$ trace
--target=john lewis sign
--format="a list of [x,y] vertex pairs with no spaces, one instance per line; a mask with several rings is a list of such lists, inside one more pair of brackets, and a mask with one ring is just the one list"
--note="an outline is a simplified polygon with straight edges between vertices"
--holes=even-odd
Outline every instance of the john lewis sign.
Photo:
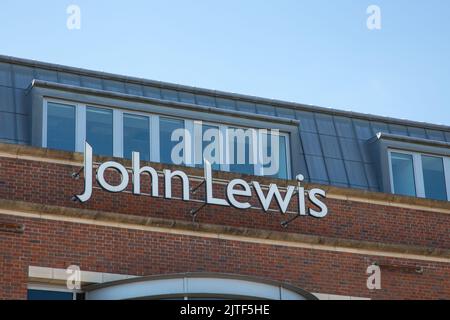
[[[249,201],[253,197],[252,186],[263,211],[267,213],[274,197],[281,213],[287,213],[290,202],[294,196],[298,196],[298,215],[303,216],[309,215],[316,218],[324,218],[328,213],[328,208],[322,200],[326,197],[325,191],[320,189],[312,189],[306,192],[301,185],[304,179],[302,175],[297,176],[298,186],[287,186],[284,197],[276,184],[271,184],[265,193],[257,181],[248,182],[241,179],[231,180],[226,186],[226,194],[221,197],[213,193],[213,181],[211,164],[205,160],[204,168],[205,204],[224,206],[231,206],[240,209],[250,209],[252,206]],[[121,164],[113,161],[108,161],[99,165],[96,174],[96,179],[99,185],[105,190],[114,193],[123,192],[127,187],[130,179],[128,170]],[[132,153],[132,170],[133,194],[141,196],[140,181],[142,175],[147,174],[151,177],[151,197],[160,197],[159,184],[159,176],[156,170],[149,166],[140,167],[140,155],[137,151]],[[190,201],[190,181],[186,173],[180,170],[174,171],[166,169],[163,171],[164,187],[164,199],[172,199],[172,180],[178,177],[182,182],[182,201]],[[86,202],[91,198],[93,187],[93,149],[86,141],[84,156],[85,190],[83,194],[75,196],[79,201]],[[117,185],[111,185],[105,178],[105,170],[115,169],[121,176],[121,182]],[[307,197],[315,208],[307,208],[306,202]],[[236,199],[238,195],[240,200]]]

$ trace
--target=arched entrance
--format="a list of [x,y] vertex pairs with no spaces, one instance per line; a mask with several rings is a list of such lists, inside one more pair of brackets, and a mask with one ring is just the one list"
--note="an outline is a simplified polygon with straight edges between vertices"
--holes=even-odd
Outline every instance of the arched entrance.
[[181,274],[143,277],[130,279],[95,285],[86,288],[86,300],[115,300],[138,299],[256,299],[281,300],[313,300],[317,299],[315,296],[303,290],[290,285],[283,284],[275,281],[271,281],[245,276],[225,274],[199,273],[187,273]]

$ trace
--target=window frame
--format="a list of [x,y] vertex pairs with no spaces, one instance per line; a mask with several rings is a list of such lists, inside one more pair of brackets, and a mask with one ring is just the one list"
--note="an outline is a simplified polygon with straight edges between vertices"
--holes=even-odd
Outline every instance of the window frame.
[[[224,123],[205,121],[199,121],[191,119],[178,117],[170,115],[131,110],[107,105],[91,103],[82,103],[63,99],[44,97],[43,101],[42,124],[42,147],[47,149],[47,133],[48,103],[56,103],[63,104],[75,107],[75,152],[83,152],[86,139],[86,127],[87,107],[113,110],[113,157],[124,158],[124,137],[123,133],[124,125],[124,114],[143,116],[149,118],[150,146],[150,161],[160,163],[160,117],[175,119],[184,121],[185,128],[190,132],[192,149],[190,153],[186,152],[185,159],[185,166],[190,167],[195,167],[195,152],[194,147],[196,129],[195,128],[200,122],[203,124],[218,127],[223,136],[223,145],[220,143],[220,151],[223,157],[226,155],[226,149],[229,144],[229,138],[226,133],[228,128],[250,129],[252,127],[246,127],[229,123]],[[282,136],[286,139],[287,179],[292,179],[291,138],[289,132],[279,132],[278,135]],[[254,166],[254,176],[263,176],[263,165],[256,163]],[[220,170],[226,172],[230,172],[230,164],[220,164]],[[259,147],[259,140],[257,144]]]
[[416,193],[416,197],[422,198],[426,198],[425,184],[424,181],[422,161],[422,156],[427,156],[431,157],[440,158],[443,160],[444,175],[447,197],[447,201],[450,201],[450,157],[428,153],[408,151],[399,149],[389,148],[388,152],[389,170],[391,193],[395,195],[395,191],[393,178],[392,157],[392,153],[406,154],[412,156],[413,162],[414,177],[415,183]]

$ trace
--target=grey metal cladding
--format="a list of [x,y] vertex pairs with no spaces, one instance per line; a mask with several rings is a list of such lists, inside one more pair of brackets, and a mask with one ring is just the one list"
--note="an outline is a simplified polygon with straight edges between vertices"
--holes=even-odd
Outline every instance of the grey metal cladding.
[[179,100],[180,102],[185,103],[195,104],[195,95],[191,93],[182,91],[180,91],[178,92]]
[[385,133],[389,133],[389,129],[387,124],[382,122],[377,122],[371,121],[371,123],[372,131],[374,135],[380,132]]
[[13,113],[17,111],[16,110],[14,102],[14,92],[15,90],[13,88],[9,87],[0,86],[0,111]]
[[323,156],[323,155],[318,134],[307,132],[303,132],[300,136],[304,151],[305,154],[310,155]]
[[16,127],[17,137],[15,138],[19,141],[30,142],[30,131],[31,125],[30,120],[30,116],[26,115],[17,114],[15,115]]
[[84,87],[94,89],[102,90],[103,88],[103,83],[101,79],[88,76],[82,76],[81,79],[81,85]]
[[334,137],[336,134],[333,118],[332,116],[324,114],[317,114],[316,112],[315,116],[316,124],[317,124],[318,132],[321,134],[333,135]]
[[320,141],[322,146],[323,154],[325,157],[329,157],[333,158],[342,159],[342,155],[337,137],[333,136],[323,135],[319,135]]
[[333,184],[343,185],[348,186],[348,181],[345,167],[344,165],[344,161],[340,159],[326,158],[325,157],[325,161],[329,177],[330,183]]
[[0,112],[0,138],[3,139],[13,140],[17,140],[16,129],[16,114],[8,112]]
[[371,139],[374,135],[371,128],[370,122],[366,120],[353,119],[353,122],[356,133],[358,139],[362,140],[366,140]]
[[342,149],[343,158],[347,160],[360,161],[362,161],[361,155],[359,149],[358,141],[356,139],[340,138],[339,137],[339,141]]
[[301,131],[312,132],[317,132],[317,128],[316,123],[314,118],[314,114],[310,112],[296,111],[296,117],[300,122],[300,129]]
[[377,178],[375,166],[374,164],[364,164],[366,175],[368,182],[370,188],[377,188],[378,191],[380,188],[380,186]]
[[359,187],[368,188],[369,186],[367,181],[366,176],[364,165],[363,163],[355,161],[345,161],[345,165],[347,172],[349,181],[351,186],[354,187]]
[[217,107],[222,109],[231,110],[236,110],[236,101],[232,99],[218,98],[216,98]]
[[328,184],[329,182],[327,172],[324,161],[324,158],[320,156],[306,155],[305,156],[305,157],[308,169],[310,181],[313,182],[317,183]]
[[129,95],[143,96],[143,93],[142,86],[138,84],[130,83],[125,83],[126,93],[131,94]]
[[80,76],[68,73],[62,72],[58,72],[58,76],[59,80],[60,83],[75,86],[81,86],[81,83]]
[[240,111],[244,112],[255,113],[256,111],[255,109],[256,107],[254,103],[247,102],[241,101],[237,101],[237,110]]
[[17,65],[13,65],[12,67],[13,71],[14,87],[20,89],[26,89],[30,86],[32,81],[34,78],[34,72],[33,68],[24,66]]
[[355,138],[355,135],[351,119],[342,117],[335,116],[334,118],[334,122],[336,130],[337,135],[341,137],[351,138]]
[[400,135],[408,136],[408,132],[406,126],[399,125],[395,124],[389,124],[389,129],[390,133]]
[[257,103],[256,108],[258,114],[262,114],[271,116],[275,116],[275,108],[272,106],[260,104],[258,104]]
[[358,142],[359,148],[361,152],[362,159],[365,163],[369,163],[374,161],[373,160],[371,157],[370,151],[369,148],[369,144],[367,140],[358,140]]
[[163,89],[161,90],[162,98],[162,99],[172,101],[179,101],[178,96],[178,92],[175,90]]
[[449,142],[450,142],[450,132],[445,132],[446,141]]
[[161,92],[160,88],[149,86],[143,86],[143,92],[145,97],[149,97],[152,98],[161,99]]
[[434,130],[426,130],[428,138],[431,140],[442,141],[446,141],[444,135],[442,131]]
[[0,63],[0,86],[3,86],[12,87],[12,78],[11,65],[6,63]]
[[122,93],[126,93],[125,86],[123,82],[111,80],[104,79],[103,82],[103,84],[104,90],[109,91]]
[[14,91],[15,103],[15,112],[19,114],[26,114],[26,115],[30,114],[30,109],[31,107],[26,98],[26,94],[27,94],[26,90],[19,89],[15,89]]
[[197,103],[201,105],[210,107],[214,107],[216,106],[215,99],[214,97],[203,95],[198,95],[197,93],[196,97]]
[[56,71],[38,68],[35,68],[35,75],[36,79],[45,81],[58,82],[58,75]]
[[425,139],[427,139],[427,135],[425,129],[416,127],[408,127],[408,132],[410,137],[420,138]]
[[[299,172],[294,172],[295,176],[297,174],[301,174],[304,176],[305,180],[306,181],[310,181],[310,178],[307,165],[306,163],[306,159],[304,154],[297,154],[292,157],[292,159],[295,159],[296,156],[298,156],[299,166]],[[292,155],[292,152],[291,153]]]
[[292,119],[294,119],[296,118],[295,114],[295,110],[286,108],[278,107],[276,108],[277,116],[280,117]]

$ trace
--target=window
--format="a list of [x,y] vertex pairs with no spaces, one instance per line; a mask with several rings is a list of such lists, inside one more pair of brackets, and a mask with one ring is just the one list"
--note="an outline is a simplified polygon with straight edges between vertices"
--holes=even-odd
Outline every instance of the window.
[[28,289],[27,294],[27,300],[75,300],[75,296],[73,292],[65,291],[58,291],[51,289],[53,290],[47,289],[49,290],[37,289]]
[[75,151],[75,106],[55,103],[48,103],[47,108],[47,148],[68,151]]
[[401,195],[412,196],[416,196],[416,192],[414,176],[413,158],[412,155],[406,154],[396,153],[392,153],[391,156],[392,170],[394,193]]
[[391,178],[391,185],[393,193],[402,195],[413,196],[443,201],[450,200],[450,158],[422,154],[418,153],[399,151],[389,151],[390,156]]
[[140,159],[144,161],[150,161],[150,134],[149,117],[130,114],[123,114],[123,130],[124,152],[124,157],[130,159],[132,156],[132,152],[140,152]]
[[217,126],[202,124],[202,147],[201,149],[202,153],[199,160],[201,163],[196,165],[199,167],[203,167],[204,161],[205,157],[211,164],[213,170],[220,170],[221,158],[220,152],[221,148],[219,134],[220,136],[220,128]]
[[443,158],[427,156],[422,156],[422,163],[424,183],[425,193],[426,198],[438,200],[447,200],[447,196],[445,178],[444,168],[443,163]]
[[[172,141],[172,135],[175,130],[180,129],[184,129],[184,122],[183,120],[168,118],[160,117],[160,159],[161,163],[172,164],[178,164],[180,163],[179,159],[172,159],[172,151],[175,146],[179,144],[182,138],[178,140]],[[184,159],[185,155],[180,153],[178,156]]]
[[110,109],[106,109],[90,107],[87,107],[86,114],[86,139],[93,148],[96,154],[106,156],[113,156],[113,111]]
[[[204,155],[212,165],[212,169],[254,175],[264,175],[281,179],[290,179],[289,135],[285,133],[276,133],[275,141],[279,142],[278,153],[272,144],[272,136],[267,134],[263,139],[260,131],[256,129],[230,127],[224,124],[210,123],[202,123],[202,121],[175,118],[129,111],[123,111],[117,108],[113,108],[60,101],[55,99],[45,99],[43,109],[43,117],[42,146],[54,149],[83,152],[85,140],[91,145],[95,155],[120,157],[131,159],[133,152],[140,152],[140,160],[173,164],[184,164],[190,166],[204,167]],[[268,149],[265,153],[268,157],[270,162],[262,164],[257,153],[262,141],[262,147]],[[276,171],[271,170],[276,163]],[[229,164],[225,161],[229,157]]]
[[[284,179],[288,179],[288,153],[286,141],[286,137],[282,135],[271,135],[267,134],[262,137],[267,140],[267,157],[271,160],[267,164],[263,162],[263,176],[270,176],[274,178]],[[272,142],[278,143],[278,148],[274,148],[272,145]]]

